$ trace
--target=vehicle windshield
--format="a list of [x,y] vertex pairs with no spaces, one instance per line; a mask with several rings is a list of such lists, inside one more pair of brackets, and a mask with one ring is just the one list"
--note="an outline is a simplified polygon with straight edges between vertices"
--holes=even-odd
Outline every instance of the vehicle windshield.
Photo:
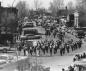
[[23,26],[23,28],[30,27],[34,27],[33,23],[25,23],[27,24]]
[[35,35],[39,34],[37,33],[39,32],[35,29],[30,29],[32,30],[24,30],[24,35],[30,34]]

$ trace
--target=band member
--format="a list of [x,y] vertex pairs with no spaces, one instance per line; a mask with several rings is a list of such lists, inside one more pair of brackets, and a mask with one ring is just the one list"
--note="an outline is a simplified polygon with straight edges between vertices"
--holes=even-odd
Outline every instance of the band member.
[[17,46],[18,55],[20,55],[22,48],[20,44]]
[[81,38],[79,41],[79,45],[78,43],[79,47],[80,48],[81,48],[82,42]]
[[30,53],[32,56],[33,51],[33,47],[30,46]]
[[63,43],[62,49],[62,53],[65,54],[65,47]]
[[40,44],[39,42],[36,48],[36,53],[38,57],[40,54]]
[[42,45],[42,50],[45,56],[45,45]]
[[52,57],[52,48],[53,48],[52,44],[50,44],[50,54]]
[[54,46],[54,54],[58,53],[57,52],[58,47],[57,43],[55,44],[54,44],[53,48]]
[[70,46],[72,51],[74,51],[74,45],[73,42]]
[[62,52],[62,48],[60,48],[60,55],[62,56],[63,55]]
[[24,44],[23,48],[24,54],[25,57],[26,55],[27,48],[26,44]]
[[77,45],[75,41],[74,46],[74,50],[78,49],[77,48]]
[[45,45],[45,48],[47,54],[48,52],[48,41]]
[[35,54],[36,56],[36,46],[33,46],[33,51]]
[[67,53],[69,53],[69,52],[70,47],[68,43],[66,47]]

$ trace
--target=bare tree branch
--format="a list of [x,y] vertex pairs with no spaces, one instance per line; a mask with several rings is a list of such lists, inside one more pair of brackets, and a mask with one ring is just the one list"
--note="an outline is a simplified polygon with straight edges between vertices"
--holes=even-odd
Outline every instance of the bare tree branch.
[[55,16],[57,12],[57,11],[63,7],[64,5],[64,0],[53,0],[53,2],[50,2],[50,7],[49,8],[52,12]]
[[43,3],[38,0],[34,0],[34,5],[36,10],[38,10],[41,6],[42,4]]
[[28,11],[29,12],[26,6],[26,2],[24,1],[20,1],[16,6],[16,7],[18,10],[18,17],[21,18],[27,16]]

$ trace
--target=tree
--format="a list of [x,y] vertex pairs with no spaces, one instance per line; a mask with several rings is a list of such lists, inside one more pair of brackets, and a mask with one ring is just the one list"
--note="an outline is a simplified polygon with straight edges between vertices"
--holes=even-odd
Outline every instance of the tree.
[[37,10],[41,7],[42,3],[38,0],[34,0],[34,5],[36,10]]
[[53,0],[53,2],[50,2],[50,6],[49,9],[52,13],[52,14],[56,15],[58,10],[62,8],[63,8],[64,4],[63,2],[65,1],[62,0]]
[[26,6],[26,2],[24,1],[20,1],[16,6],[16,7],[18,10],[18,17],[21,18],[22,18],[28,15],[28,11],[29,12]]
[[81,4],[82,2],[82,6],[86,11],[86,0],[82,0],[82,1]]
[[53,0],[53,2],[54,6],[55,6],[60,9],[61,8],[64,6],[64,1],[62,0]]
[[49,8],[53,15],[55,16],[57,12],[57,8],[55,7],[53,3],[50,3],[50,8]]
[[75,9],[75,7],[72,1],[69,1],[67,4],[67,9],[69,14],[73,13]]
[[72,1],[70,1],[69,3],[68,1],[67,8],[70,10],[74,9],[74,6]]
[[86,9],[86,0],[77,0],[77,3],[76,8],[81,9],[81,8]]

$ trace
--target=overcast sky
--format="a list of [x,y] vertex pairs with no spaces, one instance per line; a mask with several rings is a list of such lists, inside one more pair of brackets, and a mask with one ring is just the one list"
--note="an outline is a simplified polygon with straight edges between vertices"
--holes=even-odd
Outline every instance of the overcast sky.
[[[15,0],[14,5],[14,6],[20,1],[27,1],[27,5],[28,3],[31,8],[35,7],[34,6],[34,0]],[[2,2],[2,6],[6,6],[4,7],[8,6],[12,6],[12,4],[14,0],[0,0]],[[42,7],[47,8],[49,7],[49,3],[53,0],[38,0],[42,3]],[[66,0],[64,1],[66,5],[69,1],[73,1],[71,2],[75,3],[75,0]]]

